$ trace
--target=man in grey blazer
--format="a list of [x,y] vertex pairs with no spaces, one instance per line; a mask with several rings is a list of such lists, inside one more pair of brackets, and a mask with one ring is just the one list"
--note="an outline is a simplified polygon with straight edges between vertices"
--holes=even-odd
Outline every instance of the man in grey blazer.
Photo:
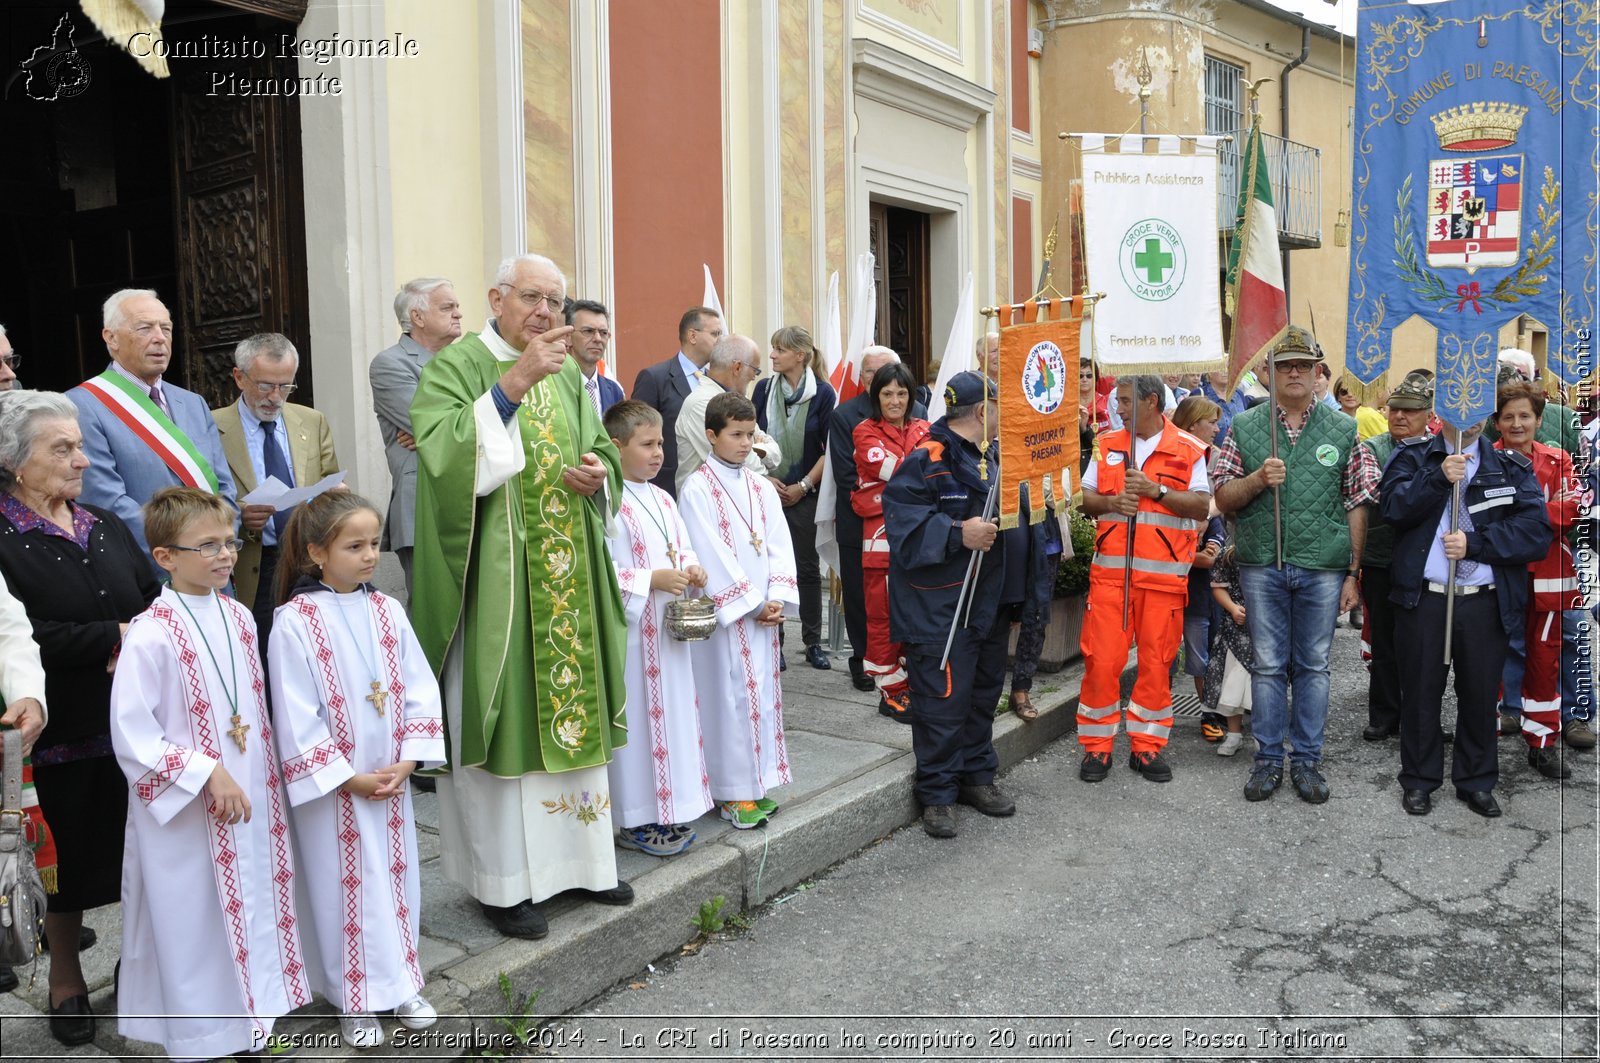
[[402,333],[396,344],[376,354],[369,366],[369,377],[374,406],[392,479],[392,490],[385,530],[386,546],[397,553],[404,572],[408,601],[411,593],[417,471],[418,465],[409,410],[423,366],[440,350],[461,337],[463,330],[460,303],[449,279],[426,276],[406,282],[395,297],[394,308]]
[[680,350],[674,356],[640,371],[630,397],[654,407],[661,413],[663,420],[664,461],[660,470],[652,482],[676,498],[676,473],[678,462],[676,419],[684,401],[702,378],[712,350],[724,334],[724,323],[715,310],[704,307],[695,307],[685,312],[680,321],[679,332]]
[[172,316],[153,290],[123,289],[104,302],[102,336],[112,360],[106,372],[66,393],[77,407],[89,464],[80,501],[110,509],[123,520],[148,552],[141,508],[161,488],[190,485],[213,491],[237,509],[235,487],[210,408],[203,397],[162,379],[171,359],[173,333]]

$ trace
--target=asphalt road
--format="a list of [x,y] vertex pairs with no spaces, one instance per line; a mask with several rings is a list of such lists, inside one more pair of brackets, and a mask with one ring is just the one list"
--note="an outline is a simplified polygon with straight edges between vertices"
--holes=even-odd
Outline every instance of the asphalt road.
[[958,839],[935,842],[913,826],[875,844],[756,913],[748,928],[725,931],[691,954],[665,959],[541,1035],[550,1055],[593,1058],[1242,1059],[1539,1059],[1596,1057],[1597,767],[1592,752],[1573,756],[1574,778],[1561,787],[1529,769],[1519,739],[1502,739],[1501,820],[1480,820],[1442,789],[1430,817],[1408,818],[1399,807],[1397,743],[1363,743],[1365,683],[1354,630],[1337,634],[1325,770],[1333,798],[1322,807],[1303,804],[1288,787],[1260,805],[1242,800],[1249,757],[1218,758],[1187,719],[1172,741],[1175,781],[1153,785],[1126,769],[1124,737],[1110,779],[1092,787],[1078,780],[1076,742],[1059,741],[1000,780],[1020,806],[1015,818],[989,821],[962,807]]

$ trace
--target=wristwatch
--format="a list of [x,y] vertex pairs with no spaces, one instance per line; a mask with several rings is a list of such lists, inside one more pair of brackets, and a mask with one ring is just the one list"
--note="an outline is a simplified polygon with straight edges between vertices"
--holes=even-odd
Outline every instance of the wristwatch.
[[1158,486],[1158,494],[1156,500],[1163,503],[1169,491],[1168,485],[1162,484]]

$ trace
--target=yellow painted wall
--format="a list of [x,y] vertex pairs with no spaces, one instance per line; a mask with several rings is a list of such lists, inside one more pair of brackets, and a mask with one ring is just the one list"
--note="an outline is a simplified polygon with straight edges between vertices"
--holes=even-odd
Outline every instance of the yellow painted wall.
[[479,52],[478,21],[444,5],[424,0],[387,0],[384,19],[389,33],[401,32],[419,40],[421,51],[417,57],[387,63],[390,164],[386,177],[391,187],[395,276],[386,280],[391,295],[407,280],[420,276],[451,277],[462,300],[465,328],[479,330],[487,316],[483,214],[477,57]]
[[[988,57],[978,54],[978,18],[989,18],[989,3],[1003,0],[843,0],[854,5],[853,32],[854,37],[876,41],[947,71],[981,84],[985,81],[983,67]],[[949,51],[959,51],[960,58],[950,55]]]
[[[1342,57],[1339,43],[1312,32],[1310,57],[1288,74],[1290,109],[1288,139],[1321,149],[1321,248],[1292,250],[1289,255],[1289,312],[1291,321],[1310,327],[1314,318],[1318,338],[1336,378],[1343,369],[1348,309],[1348,247],[1336,247],[1334,236],[1338,211],[1350,205],[1349,109],[1354,106],[1354,45],[1345,44]],[[1262,88],[1260,99],[1264,131],[1282,135],[1280,109],[1284,66],[1300,53],[1302,38],[1300,27],[1233,3],[1218,4],[1218,18],[1204,41],[1208,53],[1246,67],[1245,79],[1274,78],[1273,83]],[[1422,364],[1419,352],[1406,348],[1408,366]],[[1425,364],[1432,365],[1431,347]]]

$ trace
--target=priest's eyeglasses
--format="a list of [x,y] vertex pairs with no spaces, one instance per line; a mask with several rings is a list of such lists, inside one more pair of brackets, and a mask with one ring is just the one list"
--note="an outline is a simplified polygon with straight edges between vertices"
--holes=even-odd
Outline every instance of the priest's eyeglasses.
[[225,549],[232,554],[237,554],[245,543],[242,539],[232,538],[220,542],[210,541],[194,547],[169,544],[168,549],[186,552],[195,552],[208,559],[217,557]]
[[526,305],[536,308],[542,300],[547,308],[552,314],[560,312],[564,305],[564,297],[542,292],[536,289],[515,289],[508,285],[501,285],[502,289],[513,293]]
[[22,362],[21,356],[13,352],[4,355],[0,355],[0,362],[14,371]]

